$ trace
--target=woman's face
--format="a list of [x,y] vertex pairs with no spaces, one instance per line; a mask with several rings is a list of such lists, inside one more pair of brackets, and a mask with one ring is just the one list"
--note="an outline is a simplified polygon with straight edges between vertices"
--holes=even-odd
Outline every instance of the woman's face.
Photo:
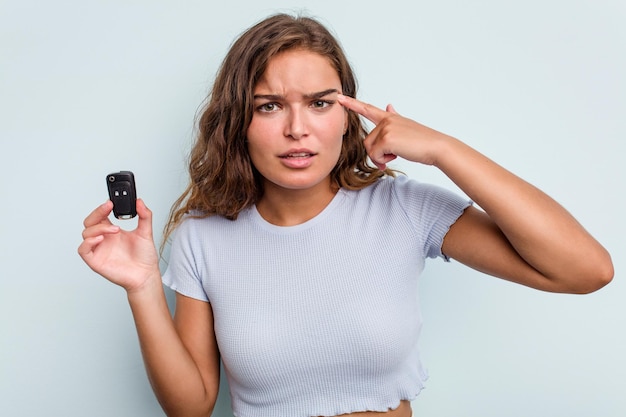
[[347,112],[336,101],[337,94],[341,92],[341,83],[337,72],[326,57],[306,50],[294,50],[281,53],[271,58],[265,71],[254,88],[254,112],[247,134],[249,155],[254,166],[264,178],[266,192],[273,187],[292,190],[310,190],[315,187],[330,187],[330,173],[337,163],[341,151],[343,135],[347,127]]

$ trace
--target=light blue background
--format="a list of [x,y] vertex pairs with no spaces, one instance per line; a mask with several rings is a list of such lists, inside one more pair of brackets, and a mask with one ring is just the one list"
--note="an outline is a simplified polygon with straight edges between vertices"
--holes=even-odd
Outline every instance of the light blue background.
[[[230,43],[242,30],[269,14],[280,11],[300,10],[321,18],[338,35],[357,71],[361,98],[382,107],[391,101],[400,113],[460,138],[550,194],[563,204],[613,253],[616,280],[600,292],[585,296],[545,294],[484,276],[454,263],[430,262],[422,279],[421,294],[425,324],[421,346],[431,375],[427,388],[413,404],[415,416],[438,417],[547,417],[626,416],[624,392],[626,376],[626,289],[620,273],[624,265],[626,118],[626,5],[622,0],[432,1],[229,1],[225,2],[145,0],[89,1],[0,0],[0,414],[6,416],[162,416],[147,382],[124,292],[88,270],[76,253],[84,217],[106,198],[104,176],[113,170],[130,169],[136,173],[139,193],[155,212],[155,228],[160,232],[170,206],[185,184],[185,157],[193,136],[195,114]],[[455,187],[435,169],[397,162],[413,178]],[[230,416],[227,392],[223,390],[214,416]]]

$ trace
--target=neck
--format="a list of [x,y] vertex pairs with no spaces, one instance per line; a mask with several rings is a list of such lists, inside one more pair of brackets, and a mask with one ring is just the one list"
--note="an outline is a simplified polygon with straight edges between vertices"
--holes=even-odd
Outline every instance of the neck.
[[300,190],[290,190],[277,187],[272,184],[266,184],[263,195],[256,205],[258,213],[268,222],[280,226],[292,226],[304,223],[316,216],[325,209],[332,200],[339,189],[339,187],[329,182],[312,189]]

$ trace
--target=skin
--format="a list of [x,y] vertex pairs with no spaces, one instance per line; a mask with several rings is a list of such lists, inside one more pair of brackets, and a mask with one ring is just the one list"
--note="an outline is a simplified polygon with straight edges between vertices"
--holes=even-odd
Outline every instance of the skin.
[[[612,280],[613,268],[609,254],[567,211],[545,194],[458,140],[399,115],[390,105],[384,110],[341,94],[338,76],[324,57],[302,50],[283,52],[271,60],[265,74],[255,88],[255,112],[247,134],[251,159],[265,179],[265,193],[257,205],[260,215],[276,225],[299,224],[315,216],[330,202],[337,190],[330,178],[330,172],[337,160],[346,123],[346,111],[354,111],[376,124],[364,142],[370,158],[381,168],[396,157],[438,167],[485,211],[469,207],[451,228],[444,239],[443,252],[468,266],[492,275],[545,291],[579,293],[595,291]],[[113,204],[109,201],[95,209],[84,221],[83,241],[77,252],[92,269],[126,290],[135,322],[148,375],[157,398],[168,416],[209,416],[215,404],[219,381],[219,354],[213,330],[213,317],[210,304],[177,294],[175,317],[170,317],[162,286],[152,231],[152,214],[141,199],[137,201],[138,227],[132,231],[123,231],[108,220]],[[412,409],[407,401],[402,401],[398,408],[385,413],[354,413],[353,416],[409,417]]]
[[341,95],[337,98],[341,104],[372,121],[376,126],[365,140],[365,145],[372,160],[381,167],[396,157],[437,167],[462,189],[484,212],[474,207],[468,208],[447,233],[442,248],[445,254],[477,270],[530,287],[550,292],[584,293],[595,291],[608,283],[613,277],[612,261],[607,251],[560,205],[547,195],[460,141],[400,115],[389,105],[386,110]]
[[338,189],[337,185],[331,183],[330,173],[336,164],[341,151],[342,137],[347,127],[347,114],[337,102],[338,93],[341,89],[341,83],[337,73],[325,57],[305,50],[297,50],[279,54],[271,60],[264,74],[254,88],[255,112],[247,132],[248,148],[252,163],[264,178],[264,195],[257,204],[258,212],[271,223],[284,226],[299,224],[317,215],[330,201]]

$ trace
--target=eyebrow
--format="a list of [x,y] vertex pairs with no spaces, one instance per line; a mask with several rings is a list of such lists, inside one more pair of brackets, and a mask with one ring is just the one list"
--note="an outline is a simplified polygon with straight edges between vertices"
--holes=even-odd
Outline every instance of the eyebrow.
[[[318,92],[311,93],[303,95],[303,99],[312,100],[321,98],[333,93],[338,93],[339,91],[333,88],[334,89],[329,89]],[[257,94],[253,96],[255,100],[259,99],[272,100],[283,100],[284,96],[280,95],[270,94]]]

